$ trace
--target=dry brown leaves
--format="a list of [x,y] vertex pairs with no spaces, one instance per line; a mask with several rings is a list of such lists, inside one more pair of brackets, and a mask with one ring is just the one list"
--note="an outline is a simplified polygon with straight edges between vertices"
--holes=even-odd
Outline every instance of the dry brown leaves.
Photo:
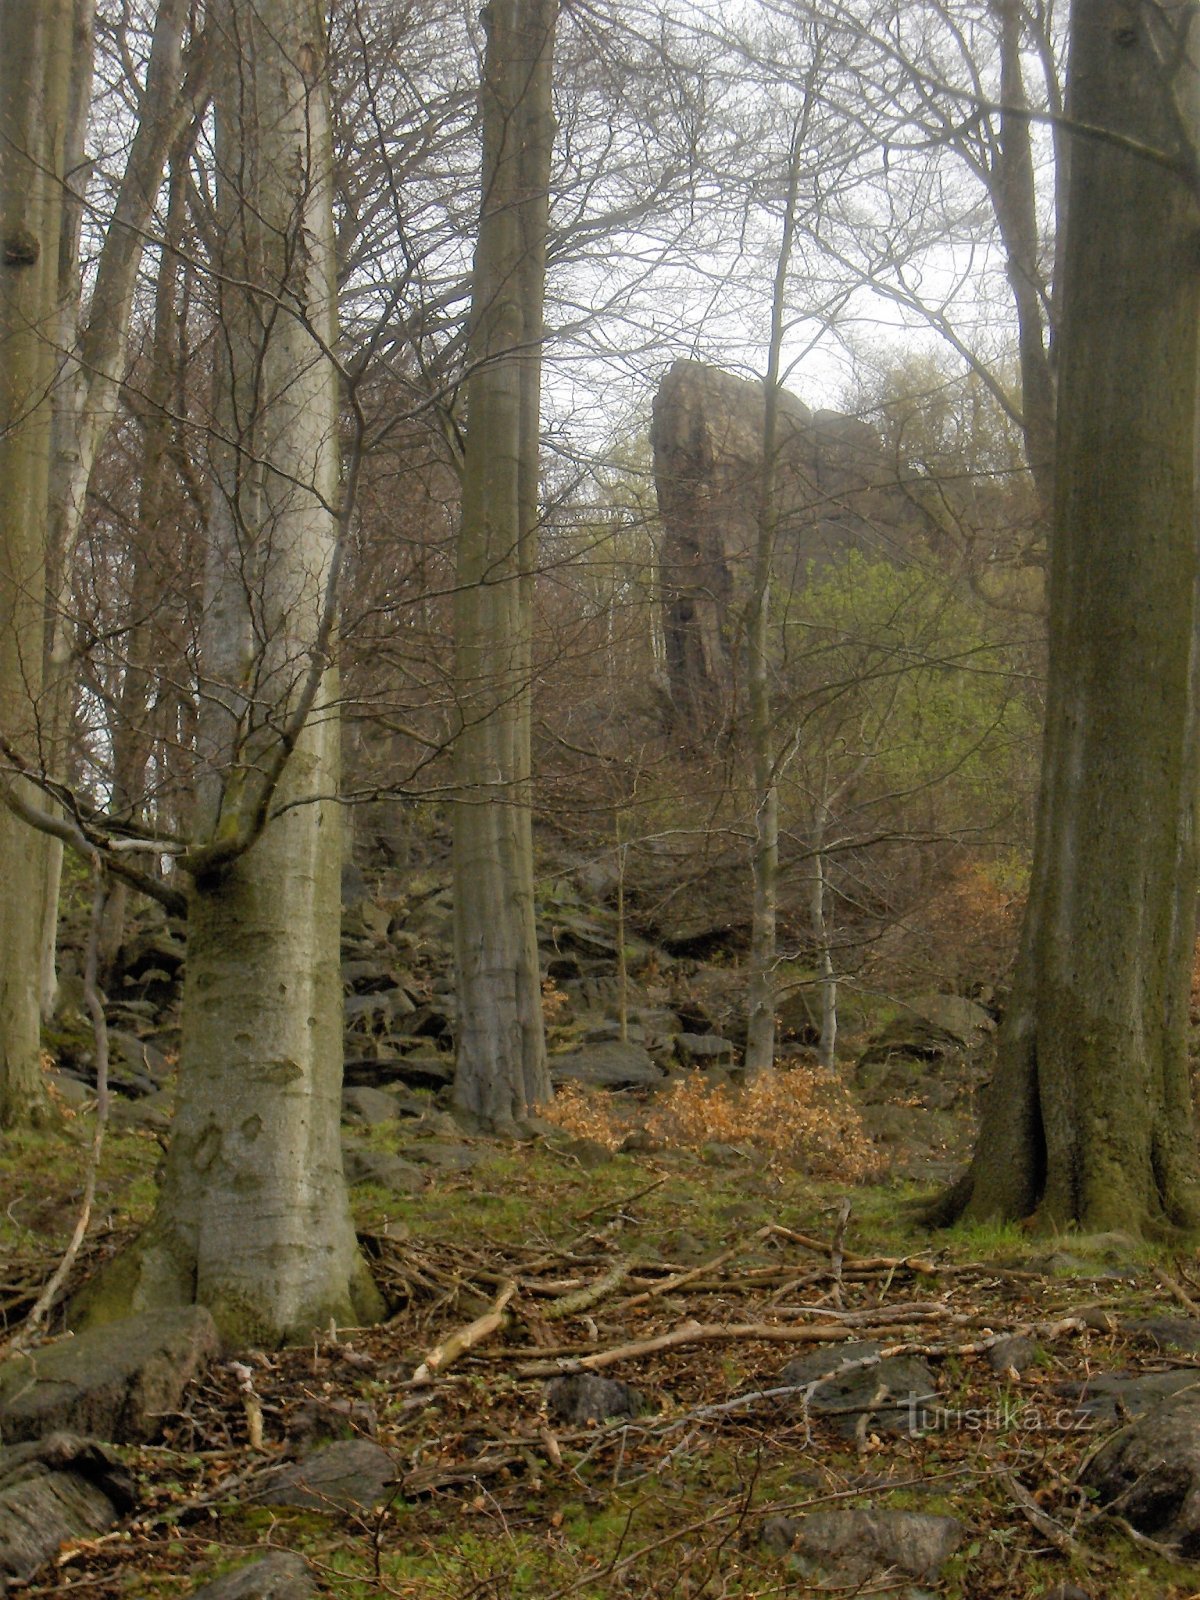
[[634,1106],[605,1092],[565,1085],[544,1115],[573,1135],[590,1139],[615,1150],[635,1127],[665,1147],[700,1148],[709,1143],[748,1145],[767,1157],[768,1163],[800,1167],[817,1177],[836,1177],[857,1183],[878,1174],[885,1163],[864,1130],[859,1114],[841,1083],[816,1070],[798,1066],[762,1075],[749,1085],[709,1085],[699,1073],[681,1079],[652,1101]]

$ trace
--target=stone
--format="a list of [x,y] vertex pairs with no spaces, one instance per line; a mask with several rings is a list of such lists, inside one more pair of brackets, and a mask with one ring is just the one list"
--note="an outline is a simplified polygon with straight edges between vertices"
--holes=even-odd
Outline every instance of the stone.
[[342,1091],[342,1110],[344,1120],[360,1123],[367,1126],[376,1126],[396,1120],[401,1113],[396,1097],[384,1090],[361,1086],[351,1086]]
[[816,1513],[794,1519],[779,1515],[765,1520],[762,1542],[775,1554],[789,1553],[799,1558],[806,1572],[814,1567],[848,1585],[866,1582],[882,1569],[897,1568],[910,1577],[933,1580],[963,1540],[965,1529],[956,1517],[867,1508]]
[[[736,620],[745,605],[748,564],[744,554],[755,546],[762,448],[764,397],[762,385],[692,360],[676,360],[660,382],[653,404],[652,442],[658,507],[662,525],[660,555],[670,699],[679,729],[693,740],[706,735],[727,703],[735,672]],[[840,560],[853,547],[895,559],[895,547],[930,526],[922,509],[904,489],[892,458],[875,430],[858,418],[811,409],[785,390],[779,396],[776,484],[781,513],[781,570],[798,571]]]
[[467,1172],[477,1167],[483,1157],[481,1151],[461,1144],[447,1143],[440,1140],[427,1140],[400,1147],[399,1154],[408,1161],[443,1172]]
[[[815,1350],[786,1364],[774,1381],[777,1385],[816,1385],[806,1399],[810,1414],[831,1418],[837,1431],[847,1438],[853,1437],[864,1418],[867,1431],[911,1434],[935,1423],[936,1377],[926,1362],[914,1356],[893,1356],[838,1374],[837,1367],[878,1357],[881,1346],[873,1341]],[[797,1395],[792,1403],[797,1409],[804,1405],[804,1395]]]
[[1192,1385],[1145,1412],[1101,1446],[1086,1467],[1081,1481],[1096,1493],[1101,1505],[1111,1506],[1138,1531],[1159,1542],[1175,1546],[1186,1560],[1200,1558],[1200,1385],[1196,1371],[1191,1372]]
[[1154,1342],[1161,1349],[1172,1349],[1191,1354],[1200,1353],[1200,1319],[1180,1316],[1162,1315],[1141,1319],[1123,1320],[1121,1326],[1123,1331],[1134,1333]]
[[339,1441],[322,1446],[298,1461],[272,1471],[260,1483],[253,1497],[257,1501],[274,1505],[327,1510],[368,1510],[390,1499],[396,1479],[395,1466],[387,1452],[365,1438]]
[[615,1418],[637,1416],[643,1409],[642,1397],[637,1390],[621,1381],[586,1372],[566,1375],[549,1380],[546,1386],[546,1398],[549,1414],[556,1422],[579,1426]]
[[963,1048],[972,1049],[996,1031],[996,1021],[988,1010],[974,1001],[955,994],[929,993],[909,998],[905,1003],[907,1012],[946,1034]]
[[735,1048],[731,1041],[714,1034],[694,1034],[682,1032],[674,1036],[675,1049],[680,1059],[685,1065],[708,1064],[716,1062],[728,1062],[733,1060]]
[[550,1064],[553,1083],[576,1082],[595,1087],[613,1090],[662,1086],[666,1076],[643,1046],[614,1040],[589,1045],[551,1057]]
[[147,1313],[99,1326],[0,1364],[0,1436],[9,1441],[38,1439],[60,1429],[115,1443],[151,1443],[161,1436],[164,1417],[176,1411],[187,1385],[220,1351],[219,1335],[209,1311],[198,1305]]
[[438,1090],[452,1084],[454,1076],[454,1064],[452,1058],[427,1051],[393,1056],[351,1056],[344,1063],[343,1080],[344,1086],[382,1088],[398,1083],[412,1089]]
[[192,1600],[310,1600],[318,1593],[306,1564],[297,1554],[285,1551],[271,1551],[266,1555],[245,1564],[197,1590],[191,1591]]
[[988,1348],[986,1358],[993,1371],[1001,1373],[1011,1370],[1022,1373],[1034,1364],[1039,1354],[1039,1348],[1036,1342],[1027,1336],[1013,1335],[1000,1340]]
[[103,1445],[65,1433],[53,1433],[42,1440],[22,1443],[0,1452],[0,1594],[9,1580],[26,1581],[69,1540],[94,1537],[104,1532],[135,1505],[133,1476]]
[[1059,1385],[1057,1392],[1072,1403],[1082,1425],[1088,1423],[1122,1421],[1131,1416],[1140,1416],[1166,1400],[1196,1385],[1200,1378],[1196,1369],[1191,1367],[1132,1373],[1096,1373],[1083,1384]]
[[343,1162],[346,1180],[349,1185],[368,1184],[403,1194],[417,1193],[424,1187],[425,1173],[420,1167],[398,1155],[361,1148],[355,1145],[343,1144]]

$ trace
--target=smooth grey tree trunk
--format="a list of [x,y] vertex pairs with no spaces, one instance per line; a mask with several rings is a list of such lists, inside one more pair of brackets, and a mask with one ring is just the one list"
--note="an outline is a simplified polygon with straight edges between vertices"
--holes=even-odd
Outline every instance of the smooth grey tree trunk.
[[549,163],[552,139],[551,70],[557,0],[494,0],[485,13],[488,35],[483,84],[483,196],[473,284],[466,439],[455,617],[455,672],[461,719],[455,750],[457,792],[454,813],[455,956],[458,1014],[455,1102],[488,1129],[510,1129],[549,1094],[535,926],[530,794],[531,590],[536,544],[542,314]]
[[[72,65],[70,0],[4,0],[0,7],[0,733],[28,762],[37,750],[43,681],[42,659],[51,415],[63,193],[63,160]],[[48,1114],[40,1070],[40,944],[45,842],[0,804],[0,1127],[28,1123]],[[25,785],[4,760],[0,773],[4,788]]]
[[265,1344],[310,1337],[314,1329],[369,1320],[381,1306],[357,1247],[342,1169],[340,1138],[341,1057],[339,736],[336,671],[330,657],[339,493],[334,266],[325,17],[318,0],[225,0],[209,9],[215,40],[219,235],[216,406],[211,448],[214,483],[202,665],[197,837],[183,864],[193,874],[177,1113],[158,1208],[146,1236],[96,1298],[94,1312],[196,1299],[208,1306],[230,1342]]
[[1061,312],[1056,504],[1052,549],[1048,712],[1033,877],[1012,1001],[1001,1033],[998,1062],[972,1167],[937,1208],[939,1217],[1034,1218],[1048,1226],[1151,1231],[1197,1221],[1196,1156],[1186,1047],[1196,891],[1198,554],[1197,549],[1197,376],[1200,369],[1200,209],[1196,192],[1198,112],[1197,27],[1190,8],[1130,7],[1115,0],[1077,0],[1072,11],[1068,106],[1073,132]]

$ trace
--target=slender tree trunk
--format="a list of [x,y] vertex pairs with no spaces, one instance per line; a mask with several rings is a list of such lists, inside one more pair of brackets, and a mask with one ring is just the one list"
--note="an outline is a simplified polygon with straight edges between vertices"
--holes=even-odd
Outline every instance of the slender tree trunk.
[[340,1139],[341,1025],[337,681],[328,653],[338,494],[334,263],[325,17],[319,0],[224,0],[210,12],[222,52],[216,80],[220,308],[208,595],[202,643],[201,781],[191,894],[179,1102],[158,1210],[142,1244],[110,1281],[107,1307],[197,1300],[209,1306],[230,1342],[274,1343],[377,1314],[379,1302],[357,1248],[342,1170]]
[[1055,380],[1050,358],[1051,314],[1050,290],[1040,258],[1040,237],[1030,119],[1021,59],[1023,47],[1023,7],[1019,0],[991,0],[1000,25],[1001,104],[998,153],[990,182],[994,208],[1008,260],[1008,275],[1017,313],[1023,431],[1026,457],[1047,516],[1054,505],[1055,413]]
[[[72,5],[69,0],[4,0],[0,8],[0,731],[30,759],[37,752],[41,704],[47,505],[64,174],[63,165],[72,63]],[[47,1114],[40,1069],[40,942],[44,885],[44,840],[0,805],[0,1127],[29,1122]]]
[[[1052,548],[1048,711],[1033,877],[1012,999],[973,1165],[938,1209],[940,1216],[1035,1217],[1048,1225],[1149,1230],[1197,1220],[1195,1150],[1186,1045],[1196,891],[1198,562],[1196,520],[1197,376],[1200,359],[1200,206],[1183,170],[1195,171],[1197,26],[1189,8],[1131,8],[1114,0],[1075,0],[1067,106],[1073,120],[1117,137],[1078,132],[1073,139],[1061,318],[1056,510]],[[1142,150],[1179,154],[1176,170]],[[1169,22],[1191,38],[1169,37]]]
[[549,1095],[534,914],[529,751],[532,586],[538,521],[538,454],[542,312],[550,141],[553,133],[550,68],[558,0],[493,0],[485,13],[488,37],[483,86],[483,195],[473,288],[468,416],[455,621],[455,668],[463,722],[456,743],[457,801],[454,814],[455,949],[458,1010],[456,1105],[488,1128],[510,1128]]
[[[154,742],[150,705],[159,635],[161,525],[171,526],[174,421],[170,405],[179,388],[180,345],[178,321],[179,249],[186,224],[188,169],[185,151],[177,150],[171,160],[166,232],[158,266],[152,346],[148,377],[137,403],[142,443],[137,535],[133,552],[124,666],[113,720],[111,813],[126,823],[144,822],[145,780]],[[129,895],[128,885],[117,881],[109,894],[99,940],[100,971],[110,972],[123,940]]]
[[[59,614],[65,591],[63,565],[58,556],[55,511],[57,468],[64,451],[64,432],[72,426],[71,406],[63,403],[70,387],[62,381],[67,352],[75,350],[81,302],[80,239],[87,181],[86,136],[91,103],[95,47],[95,0],[74,0],[73,57],[63,158],[65,178],[58,270],[59,317],[55,338],[56,366],[53,399],[47,542],[46,613],[43,708],[41,718],[40,756],[44,767],[61,778],[67,777],[71,686],[66,671],[56,673],[52,644],[57,632],[66,632],[66,619]],[[50,1021],[58,998],[57,942],[63,843],[48,835],[42,843],[44,877],[42,903],[40,1003],[43,1020]]]
[[[73,630],[70,621],[69,576],[85,512],[88,488],[97,456],[116,418],[126,365],[130,321],[138,274],[170,144],[194,117],[193,98],[204,62],[201,52],[192,84],[185,81],[183,50],[191,0],[159,0],[135,135],[99,260],[86,320],[81,327],[82,282],[77,261],[66,262],[61,292],[60,351],[63,364],[55,388],[54,444],[50,474],[42,763],[57,776],[65,777],[71,725]],[[55,966],[58,891],[62,860],[61,845],[51,841],[46,854],[45,918],[42,935],[42,1004],[44,1013],[52,1012],[57,985]],[[77,69],[89,82],[94,0],[75,0]],[[72,142],[81,160],[88,95],[80,93]]]
[[770,598],[780,514],[777,488],[778,428],[787,285],[794,239],[804,124],[802,119],[793,132],[783,226],[773,288],[767,372],[764,381],[764,413],[756,545],[747,631],[749,727],[755,799],[755,840],[752,861],[753,888],[745,1072],[749,1078],[774,1066],[776,1032],[776,938],[779,849],[779,767],[781,756],[775,747],[770,688]]
[[836,1046],[838,1027],[837,1002],[838,982],[833,957],[827,907],[826,843],[830,814],[827,802],[822,798],[817,801],[812,843],[812,876],[810,905],[811,925],[818,952],[821,1023],[818,1044],[818,1065],[831,1074],[836,1068]]

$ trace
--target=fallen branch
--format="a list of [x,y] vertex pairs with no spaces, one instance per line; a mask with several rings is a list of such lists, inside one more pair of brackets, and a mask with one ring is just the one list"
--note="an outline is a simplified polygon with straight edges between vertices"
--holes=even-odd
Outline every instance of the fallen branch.
[[431,1383],[434,1377],[500,1329],[508,1320],[507,1307],[517,1292],[517,1283],[509,1279],[488,1311],[471,1323],[456,1331],[427,1354],[409,1382],[410,1387]]

